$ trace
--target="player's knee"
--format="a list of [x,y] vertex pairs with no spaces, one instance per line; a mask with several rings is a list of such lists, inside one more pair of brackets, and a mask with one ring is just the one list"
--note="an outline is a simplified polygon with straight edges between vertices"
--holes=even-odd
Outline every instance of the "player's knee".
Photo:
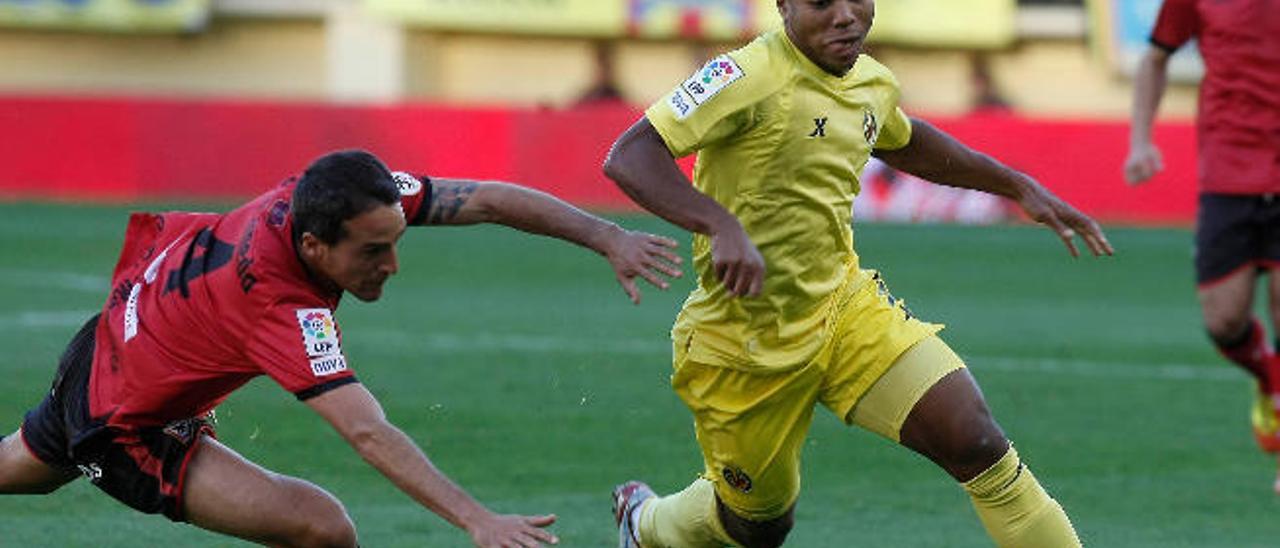
[[756,521],[748,520],[737,515],[721,503],[717,507],[719,516],[726,533],[745,548],[776,548],[782,546],[794,525],[794,506],[781,516],[767,521]]
[[1251,318],[1247,315],[1229,314],[1205,310],[1204,315],[1205,328],[1210,338],[1219,346],[1231,346],[1248,336],[1248,331],[1251,327]]
[[959,481],[967,481],[996,463],[1008,449],[1009,441],[988,413],[983,413],[968,420],[960,421],[954,426],[950,435],[946,435],[936,447],[938,453],[932,456],[949,474]]
[[323,548],[351,548],[357,546],[357,537],[354,524],[344,511],[339,516],[332,516],[322,520],[318,519],[309,522],[297,542],[297,546]]
[[950,472],[959,480],[967,480],[993,465],[1008,451],[1009,442],[1000,431],[994,430],[975,435],[960,445],[954,453]]
[[357,536],[355,526],[343,505],[333,496],[319,487],[303,480],[282,476],[278,479],[287,483],[293,492],[293,515],[297,517],[292,530],[287,533],[288,538],[286,544],[293,546],[308,547],[342,547],[347,548],[357,546]]
[[287,534],[284,544],[291,546],[311,548],[351,548],[357,546],[357,537],[354,524],[343,508],[336,506],[314,514],[304,521],[300,522],[294,530]]

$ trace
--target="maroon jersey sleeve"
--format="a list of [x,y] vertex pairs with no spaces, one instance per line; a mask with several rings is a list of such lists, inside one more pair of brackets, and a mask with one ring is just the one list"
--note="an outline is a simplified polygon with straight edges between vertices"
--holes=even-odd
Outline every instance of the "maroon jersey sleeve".
[[301,301],[279,301],[266,309],[256,325],[246,350],[249,359],[285,389],[297,396],[299,400],[305,400],[346,384],[357,382],[353,372],[349,369],[341,347],[341,335],[331,309],[322,305],[294,304]]
[[1197,0],[1165,0],[1160,11],[1149,41],[1154,45],[1170,52],[1174,51],[1196,36],[1200,26],[1196,5]]
[[427,216],[432,196],[432,187],[430,178],[425,176],[417,176],[403,172],[394,172],[393,177],[401,194],[401,203],[408,225],[421,225],[426,224]]

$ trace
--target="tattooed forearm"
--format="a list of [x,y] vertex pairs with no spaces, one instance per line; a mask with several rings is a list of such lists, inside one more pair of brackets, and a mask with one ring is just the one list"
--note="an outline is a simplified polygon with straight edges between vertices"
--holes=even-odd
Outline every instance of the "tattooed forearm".
[[433,194],[428,215],[428,224],[446,224],[454,220],[457,215],[474,193],[478,185],[476,182],[463,180],[438,180],[433,185]]

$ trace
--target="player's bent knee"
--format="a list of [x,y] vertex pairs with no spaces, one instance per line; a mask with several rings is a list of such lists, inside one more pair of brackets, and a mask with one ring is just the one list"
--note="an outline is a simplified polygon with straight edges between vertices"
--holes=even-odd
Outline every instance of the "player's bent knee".
[[967,481],[998,461],[1009,448],[1010,443],[988,413],[981,413],[965,419],[958,419],[922,446],[926,449],[922,453],[932,460],[958,481]]
[[336,499],[319,487],[306,481],[269,471],[245,459],[213,438],[208,437],[198,444],[188,466],[182,492],[183,516],[190,524],[215,532],[235,536],[245,540],[275,546],[355,546],[354,533],[344,508]]
[[[1228,343],[1246,337],[1252,322],[1250,293],[1241,297],[1237,296],[1221,297],[1206,297],[1202,293],[1201,304],[1202,320],[1210,338],[1219,344]],[[1247,286],[1251,292],[1253,286]]]
[[1238,341],[1251,325],[1250,318],[1247,314],[1242,316],[1219,314],[1215,314],[1205,311],[1204,318],[1205,328],[1210,338],[1218,345],[1223,345]]
[[952,476],[958,481],[967,481],[997,462],[1007,452],[1010,443],[993,421],[986,425],[976,426],[950,439],[942,445],[945,447],[934,459]]
[[318,516],[302,522],[296,523],[286,531],[281,531],[271,544],[276,545],[295,547],[318,548],[351,548],[357,546],[357,536],[354,524],[344,512],[335,516]]
[[296,491],[295,499],[299,503],[294,507],[295,515],[299,517],[297,530],[290,533],[289,545],[313,547],[353,547],[357,545],[357,535],[355,526],[343,505],[335,497],[319,487],[306,481],[286,476],[279,476],[280,480],[289,483],[291,489]]
[[357,546],[357,537],[354,525],[348,516],[344,513],[340,519],[320,520],[315,520],[309,523],[303,534],[298,539],[294,539],[291,543],[302,547],[345,548],[351,548]]
[[1009,443],[1003,434],[989,417],[983,423],[970,426],[959,438],[953,441],[949,457],[953,462],[965,464],[991,464],[1007,450]]

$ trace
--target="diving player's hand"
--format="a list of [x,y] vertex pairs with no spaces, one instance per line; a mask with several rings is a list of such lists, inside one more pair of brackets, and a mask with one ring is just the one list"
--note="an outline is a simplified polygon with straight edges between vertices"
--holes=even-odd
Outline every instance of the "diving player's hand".
[[1158,148],[1150,143],[1143,143],[1132,146],[1124,164],[1124,175],[1127,183],[1132,186],[1139,185],[1164,169],[1162,156]]
[[532,516],[494,514],[469,531],[473,541],[478,548],[539,548],[545,543],[552,545],[558,544],[558,537],[543,528],[553,524],[557,519],[555,515]]
[[633,303],[639,304],[642,295],[634,279],[639,277],[656,287],[666,290],[670,284],[662,275],[675,279],[683,275],[678,267],[682,262],[682,258],[672,251],[678,246],[677,242],[668,238],[647,233],[617,228],[608,239],[603,252],[615,272],[617,280]]
[[1100,227],[1094,220],[1080,212],[1070,205],[1055,196],[1042,186],[1032,182],[1017,202],[1030,218],[1051,228],[1064,243],[1073,257],[1078,257],[1079,253],[1074,242],[1074,236],[1079,235],[1095,256],[1114,254],[1114,250]]
[[723,282],[727,290],[733,295],[754,297],[760,295],[765,277],[765,265],[763,257],[736,219],[732,219],[716,229],[710,235],[711,240],[713,269],[717,278]]

